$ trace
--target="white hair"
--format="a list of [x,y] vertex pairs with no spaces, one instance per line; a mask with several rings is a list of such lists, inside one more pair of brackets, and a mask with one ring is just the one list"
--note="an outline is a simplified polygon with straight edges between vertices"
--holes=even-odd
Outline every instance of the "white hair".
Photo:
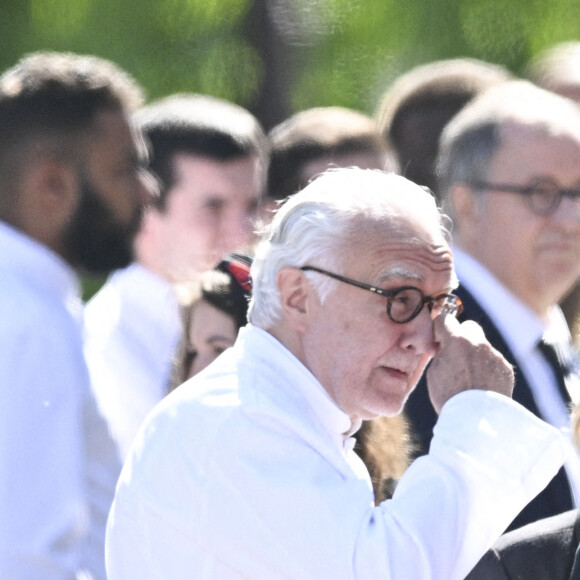
[[[280,270],[287,267],[317,266],[338,273],[349,237],[362,219],[383,222],[386,228],[397,229],[397,220],[393,219],[412,208],[414,215],[421,216],[440,231],[445,240],[449,240],[449,233],[445,225],[445,217],[438,211],[434,198],[429,191],[398,175],[378,170],[351,168],[339,168],[326,171],[295,195],[289,197],[276,213],[272,221],[262,233],[262,238],[256,249],[251,271],[253,290],[248,313],[248,321],[267,330],[281,319],[282,311],[276,278]],[[322,302],[339,282],[312,272],[307,272],[310,279]]]

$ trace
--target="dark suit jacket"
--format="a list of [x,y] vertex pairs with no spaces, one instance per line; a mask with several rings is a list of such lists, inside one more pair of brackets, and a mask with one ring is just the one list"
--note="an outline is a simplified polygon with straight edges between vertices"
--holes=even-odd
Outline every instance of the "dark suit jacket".
[[[460,286],[456,292],[463,302],[464,308],[460,320],[473,320],[480,324],[488,340],[515,368],[515,385],[512,398],[537,416],[541,417],[527,381],[515,363],[515,358],[496,326],[467,290]],[[508,529],[514,529],[528,523],[573,509],[571,489],[563,467],[543,491],[523,509]],[[410,425],[410,429],[416,443],[415,457],[427,453],[437,416],[429,400],[425,377],[423,377],[415,390],[411,395],[405,407],[405,413]]]
[[467,576],[467,580],[569,580],[576,552],[580,539],[580,510],[573,510],[528,525],[504,535],[496,543],[484,556],[471,573]]

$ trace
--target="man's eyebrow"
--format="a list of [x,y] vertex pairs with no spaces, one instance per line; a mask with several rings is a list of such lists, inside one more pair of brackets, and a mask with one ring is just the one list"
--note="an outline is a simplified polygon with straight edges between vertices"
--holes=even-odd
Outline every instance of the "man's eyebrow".
[[394,267],[382,274],[379,278],[379,283],[387,282],[393,278],[402,278],[415,280],[419,281],[423,281],[424,277],[420,274],[414,271],[409,270],[399,267]]
[[206,343],[211,344],[215,343],[216,342],[224,342],[231,343],[233,337],[217,334],[212,334],[206,338]]

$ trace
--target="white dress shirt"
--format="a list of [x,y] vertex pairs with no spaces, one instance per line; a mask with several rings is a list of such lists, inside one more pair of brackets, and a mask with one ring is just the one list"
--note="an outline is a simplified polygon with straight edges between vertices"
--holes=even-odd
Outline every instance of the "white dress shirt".
[[0,578],[8,580],[67,580],[81,577],[81,570],[89,571],[95,578],[104,579],[104,531],[117,477],[120,471],[120,461],[91,393],[87,369],[83,358],[81,330],[81,304],[78,282],[73,272],[63,260],[49,249],[0,221]]
[[126,456],[137,431],[146,416],[167,392],[172,362],[182,329],[177,299],[173,286],[136,262],[127,268],[113,273],[105,284],[88,303],[85,309],[85,352],[93,386],[101,410],[108,422],[112,433],[118,444],[122,457]]
[[234,347],[164,400],[143,425],[121,475],[108,525],[106,552],[108,580],[291,580],[462,579],[518,512],[551,479],[564,460],[561,434],[506,397],[483,391],[469,391],[453,397],[442,410],[429,455],[416,460],[401,479],[393,498],[375,508],[367,471],[352,449],[352,439],[344,436],[352,421],[336,406],[313,375],[274,337],[250,324],[241,330]]
[[[555,306],[550,310],[548,323],[544,323],[527,305],[522,302],[487,269],[472,257],[455,246],[453,250],[456,273],[462,285],[470,292],[494,323],[514,355],[518,366],[528,382],[534,399],[543,419],[552,425],[567,433],[567,443],[570,449],[565,467],[570,483],[576,507],[580,506],[580,456],[574,446],[570,434],[570,413],[562,399],[552,370],[538,349],[537,344],[542,337],[559,346],[563,352],[572,348],[569,330],[560,308]],[[580,387],[580,380],[576,374],[568,383],[572,402],[577,403]]]

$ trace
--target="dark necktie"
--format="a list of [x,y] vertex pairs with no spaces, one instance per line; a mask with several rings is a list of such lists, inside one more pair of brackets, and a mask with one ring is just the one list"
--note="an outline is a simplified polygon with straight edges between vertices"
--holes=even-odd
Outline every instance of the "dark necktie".
[[558,348],[553,344],[547,342],[542,339],[538,343],[538,348],[552,369],[559,390],[563,400],[567,407],[571,410],[571,398],[568,390],[566,386],[566,382],[572,373],[572,365],[566,362],[564,357]]
[[576,549],[575,556],[573,566],[569,580],[580,580],[580,546]]

